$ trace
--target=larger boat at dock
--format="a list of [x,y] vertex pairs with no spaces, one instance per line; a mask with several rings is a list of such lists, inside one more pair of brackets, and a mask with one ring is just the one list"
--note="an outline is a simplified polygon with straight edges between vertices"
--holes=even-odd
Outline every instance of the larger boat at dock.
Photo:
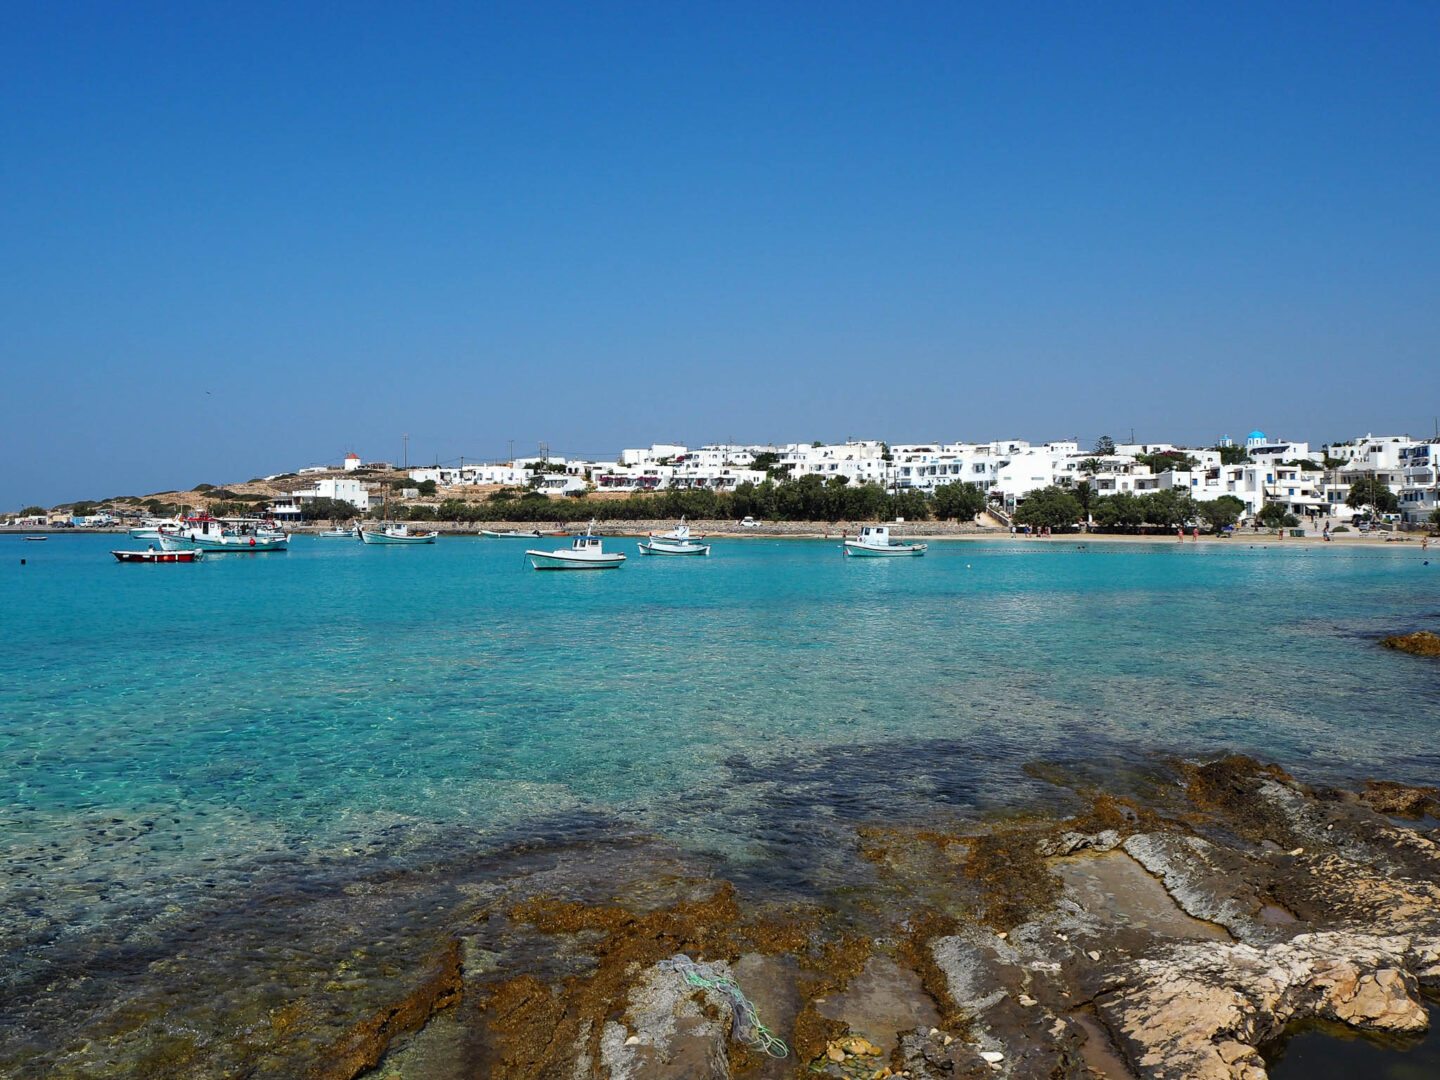
[[209,517],[185,518],[178,528],[160,526],[158,538],[162,549],[166,551],[198,550],[207,552],[250,553],[288,551],[289,535],[264,522],[242,519],[224,521]]

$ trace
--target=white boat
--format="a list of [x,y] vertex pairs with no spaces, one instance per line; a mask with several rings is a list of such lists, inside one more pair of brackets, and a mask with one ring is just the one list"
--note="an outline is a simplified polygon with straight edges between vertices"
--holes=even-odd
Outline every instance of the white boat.
[[214,518],[203,517],[185,519],[179,528],[160,527],[158,538],[163,551],[197,550],[211,552],[250,553],[288,550],[289,535],[269,529],[246,527],[227,529],[224,523]]
[[846,555],[860,557],[877,557],[920,556],[925,554],[928,545],[921,543],[902,543],[892,542],[889,535],[888,526],[862,526],[860,534],[857,538],[844,540],[843,550]]
[[617,568],[625,562],[626,556],[620,553],[604,553],[600,536],[593,534],[594,521],[586,532],[574,537],[570,549],[560,549],[550,552],[527,550],[526,556],[536,570],[568,570]]
[[691,555],[708,556],[710,552],[710,544],[700,544],[690,541],[670,541],[653,538],[641,542],[637,545],[641,553],[645,555],[663,555],[676,556]]
[[684,517],[683,516],[676,527],[670,531],[662,534],[652,532],[648,534],[648,539],[678,542],[698,542],[704,540],[704,534],[693,534]]
[[320,531],[314,534],[316,537],[340,538],[349,538],[353,539],[357,534],[355,528],[346,528],[338,526],[331,529]]
[[127,533],[133,538],[145,540],[159,540],[159,528],[166,527],[178,530],[183,527],[183,522],[177,518],[148,518],[141,525],[130,528]]
[[711,545],[699,543],[704,539],[704,535],[693,535],[683,516],[680,522],[673,530],[662,534],[650,533],[645,541],[639,543],[639,549],[643,555],[695,555],[708,556]]
[[382,528],[361,526],[358,530],[363,543],[373,545],[428,544],[434,543],[438,535],[437,531],[417,531],[402,523],[387,523]]
[[516,530],[499,531],[481,530],[481,535],[488,538],[540,538],[543,534],[538,530],[534,530],[527,532],[523,532]]

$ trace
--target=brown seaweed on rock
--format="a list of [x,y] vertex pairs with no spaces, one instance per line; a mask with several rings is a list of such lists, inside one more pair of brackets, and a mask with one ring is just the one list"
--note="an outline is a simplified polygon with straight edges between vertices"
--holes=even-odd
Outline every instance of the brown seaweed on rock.
[[1430,631],[1421,630],[1408,634],[1389,637],[1382,640],[1381,645],[1386,648],[1424,657],[1440,657],[1440,636]]

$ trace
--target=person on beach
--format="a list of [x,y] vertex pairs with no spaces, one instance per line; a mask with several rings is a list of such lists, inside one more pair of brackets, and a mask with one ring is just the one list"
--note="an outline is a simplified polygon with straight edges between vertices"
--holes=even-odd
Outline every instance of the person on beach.
[[1177,527],[1177,541],[1183,543],[1185,538],[1183,526],[1179,526],[1181,527]]

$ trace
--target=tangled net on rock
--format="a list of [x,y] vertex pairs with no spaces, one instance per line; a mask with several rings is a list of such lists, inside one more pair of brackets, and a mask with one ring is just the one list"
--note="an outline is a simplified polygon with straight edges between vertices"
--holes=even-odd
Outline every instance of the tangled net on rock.
[[714,965],[694,961],[688,955],[681,953],[656,964],[659,969],[679,974],[689,985],[718,993],[729,999],[732,1005],[732,1037],[772,1057],[781,1058],[788,1056],[789,1050],[785,1043],[761,1022],[757,1009],[729,976],[719,972]]

